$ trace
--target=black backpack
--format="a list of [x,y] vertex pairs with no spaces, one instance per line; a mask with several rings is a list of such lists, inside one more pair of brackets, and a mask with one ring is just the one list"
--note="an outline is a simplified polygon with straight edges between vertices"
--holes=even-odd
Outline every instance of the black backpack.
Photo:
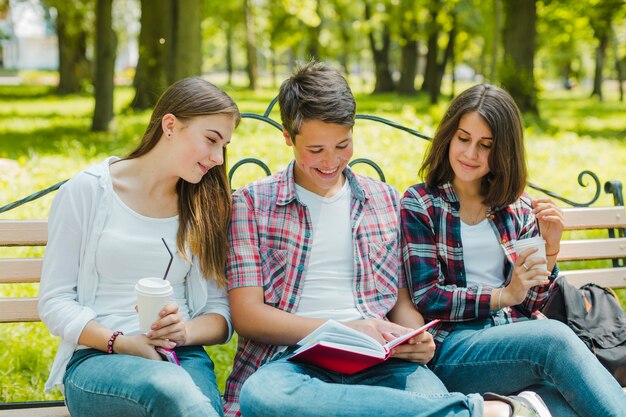
[[553,292],[541,312],[549,318],[558,320],[568,325],[589,348],[622,386],[626,386],[626,314],[622,308],[613,290],[591,283],[578,288],[566,282],[565,277],[558,277]]

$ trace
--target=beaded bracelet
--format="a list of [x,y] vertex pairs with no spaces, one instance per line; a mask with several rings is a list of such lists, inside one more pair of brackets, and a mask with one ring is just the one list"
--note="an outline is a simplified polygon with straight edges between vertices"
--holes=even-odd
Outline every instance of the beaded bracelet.
[[117,337],[124,334],[123,332],[119,331],[114,331],[107,344],[107,354],[112,354],[114,353],[113,349],[113,345]]

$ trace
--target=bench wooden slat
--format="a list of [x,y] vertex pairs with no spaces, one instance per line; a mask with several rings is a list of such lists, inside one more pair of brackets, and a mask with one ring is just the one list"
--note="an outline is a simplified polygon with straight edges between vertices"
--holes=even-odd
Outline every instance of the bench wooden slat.
[[0,415],[3,417],[69,417],[70,415],[68,410],[66,406],[57,406],[59,407],[52,406],[54,407],[33,408],[11,409],[4,410],[0,410]]
[[626,212],[624,206],[615,206],[615,207],[571,208],[564,208],[565,230],[604,229],[615,228],[626,228]]
[[0,298],[0,323],[15,322],[33,322],[40,321],[37,310],[37,306],[38,298]]
[[0,283],[22,283],[39,282],[41,274],[43,258],[11,258],[9,259],[0,259]]
[[45,246],[47,241],[48,233],[47,220],[0,220],[0,246]]
[[581,286],[592,282],[598,285],[615,289],[620,288],[626,288],[626,267],[620,267],[618,268],[592,269],[580,270],[562,271],[562,275],[564,275],[569,283],[579,288]]
[[561,242],[560,252],[558,256],[558,261],[589,260],[622,258],[626,257],[626,238],[615,238],[613,239],[607,238],[605,239],[569,240],[565,240]]

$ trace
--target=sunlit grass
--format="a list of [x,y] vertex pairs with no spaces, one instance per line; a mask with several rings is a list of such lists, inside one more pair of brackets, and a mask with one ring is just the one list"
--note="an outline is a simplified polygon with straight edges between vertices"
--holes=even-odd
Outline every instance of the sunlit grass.
[[[126,87],[117,88],[115,97],[117,117],[110,133],[90,133],[93,99],[85,95],[55,97],[48,86],[1,86],[0,91],[0,206],[6,204],[68,178],[87,166],[111,155],[123,155],[133,148],[141,137],[150,113],[127,110],[134,91]],[[604,104],[588,98],[581,93],[557,92],[543,95],[541,102],[541,120],[527,118],[526,145],[531,182],[555,191],[575,201],[588,201],[593,193],[577,184],[577,174],[585,168],[594,171],[602,182],[609,180],[626,181],[626,104],[608,100]],[[0,364],[0,401],[39,400],[61,398],[60,393],[43,394],[42,389],[58,343],[40,323],[30,324],[1,324],[3,360]],[[355,158],[368,157],[380,165],[388,181],[400,191],[419,181],[417,173],[429,142],[379,123],[359,120],[355,128]],[[445,101],[432,107],[424,96],[402,97],[392,94],[372,96],[356,90],[358,112],[387,118],[431,136],[446,107]],[[245,119],[236,131],[229,149],[229,166],[245,157],[256,157],[267,163],[273,172],[288,164],[292,155],[278,130],[255,120]],[[277,92],[267,89],[257,92],[225,87],[244,112],[263,113]],[[220,389],[232,367],[235,345],[235,339],[227,345],[207,348],[215,362]],[[1,219],[18,218],[46,218],[53,197],[50,195],[0,215]],[[5,285],[0,288],[0,296],[37,296],[37,284],[24,285]],[[247,166],[238,171],[233,181],[233,187],[237,188],[263,175],[259,167]],[[42,249],[20,249],[0,249],[0,256],[6,257],[8,251],[19,256],[40,256]],[[611,197],[603,193],[596,205],[605,206],[614,204]],[[371,168],[361,165],[355,169],[368,175],[376,176]],[[277,106],[271,113],[272,118],[280,120]],[[539,192],[529,191],[535,197]],[[622,290],[622,303],[626,297]]]

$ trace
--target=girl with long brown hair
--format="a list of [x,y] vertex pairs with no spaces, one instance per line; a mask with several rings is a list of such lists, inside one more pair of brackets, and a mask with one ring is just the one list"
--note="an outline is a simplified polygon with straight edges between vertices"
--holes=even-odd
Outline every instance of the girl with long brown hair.
[[[240,118],[239,110],[233,100],[217,87],[200,78],[187,78],[174,83],[158,100],[140,145],[125,158],[111,157],[84,170],[61,187],[53,202],[49,220],[49,237],[42,274],[39,309],[42,320],[61,342],[46,388],[63,387],[68,409],[72,415],[108,416],[112,415],[189,416],[221,416],[223,412],[212,361],[201,346],[225,343],[232,333],[224,272],[227,243],[226,235],[231,209],[230,192],[224,165],[225,149]],[[162,277],[165,272],[173,290],[172,301],[164,306],[148,332],[140,332],[134,288],[139,279],[146,277]],[[174,350],[180,365],[162,360],[156,347]]]

